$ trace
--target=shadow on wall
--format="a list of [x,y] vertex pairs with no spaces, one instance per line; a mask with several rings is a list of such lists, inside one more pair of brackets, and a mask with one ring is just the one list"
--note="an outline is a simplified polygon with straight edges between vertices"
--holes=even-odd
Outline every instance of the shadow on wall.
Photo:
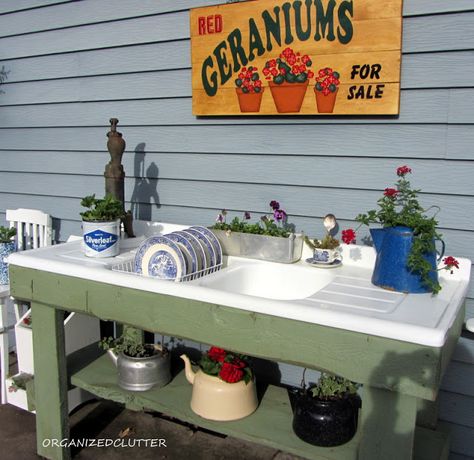
[[[369,382],[370,388],[364,384],[361,422],[362,438],[367,440],[361,444],[360,458],[384,458],[384,460],[396,460],[400,458],[408,458],[413,444],[414,436],[413,426],[417,417],[417,402],[415,397],[403,395],[403,392],[416,389],[437,388],[439,384],[436,373],[438,357],[428,348],[410,353],[386,352],[379,364],[370,375]],[[429,421],[422,416],[420,424],[426,426]],[[391,454],[387,452],[387,444],[390,450]]]
[[151,221],[153,213],[153,206],[159,209],[161,207],[157,187],[159,171],[158,167],[154,162],[150,163],[145,172],[145,157],[146,153],[145,149],[146,143],[140,143],[135,147],[134,166],[134,175],[135,181],[131,199],[131,209],[132,215],[135,220],[140,220]]

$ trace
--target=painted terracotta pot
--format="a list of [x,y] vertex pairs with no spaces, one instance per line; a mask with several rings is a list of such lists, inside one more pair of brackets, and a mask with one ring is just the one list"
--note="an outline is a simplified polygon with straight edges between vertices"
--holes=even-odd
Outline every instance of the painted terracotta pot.
[[361,403],[359,396],[349,396],[341,398],[326,400],[314,398],[306,393],[295,393],[294,398],[294,407],[293,430],[298,437],[309,444],[325,447],[330,447],[344,444],[352,439],[357,430],[358,414]]
[[185,355],[181,355],[181,359],[185,362],[185,372],[187,380],[193,385],[191,404],[191,409],[200,416],[206,419],[220,421],[229,421],[243,418],[253,413],[256,409],[258,405],[255,382],[251,381],[246,384],[244,380],[234,383],[229,383],[225,382],[216,376],[206,374],[200,370],[193,372],[189,358]]
[[318,113],[332,113],[334,109],[335,104],[338,91],[338,87],[335,92],[331,92],[327,95],[325,95],[320,91],[319,91],[314,88],[314,92],[315,94]]
[[309,82],[308,80],[303,83],[292,83],[284,82],[280,84],[277,84],[272,81],[269,82],[271,93],[278,113],[292,113],[300,111]]
[[236,92],[238,99],[240,110],[242,112],[259,112],[260,110],[261,102],[264,90],[263,87],[259,93],[251,92],[253,93],[244,93],[241,88],[236,88]]

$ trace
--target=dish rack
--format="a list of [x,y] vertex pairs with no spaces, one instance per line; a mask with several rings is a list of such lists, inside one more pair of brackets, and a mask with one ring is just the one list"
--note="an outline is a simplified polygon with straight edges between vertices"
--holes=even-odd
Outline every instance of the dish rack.
[[[208,268],[193,272],[193,273],[182,276],[176,279],[167,279],[155,278],[162,280],[176,282],[182,282],[194,280],[210,274],[215,272],[221,269],[222,263],[212,266]],[[118,272],[125,273],[141,277],[145,277],[154,278],[134,271],[134,258],[132,258],[113,265],[112,264],[111,270]]]

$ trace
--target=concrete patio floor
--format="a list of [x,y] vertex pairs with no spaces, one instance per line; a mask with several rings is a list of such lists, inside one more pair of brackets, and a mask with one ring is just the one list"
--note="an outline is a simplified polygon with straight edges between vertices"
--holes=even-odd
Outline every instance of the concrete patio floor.
[[[71,415],[71,439],[93,439],[105,441],[122,439],[124,447],[88,447],[72,450],[74,459],[83,460],[134,459],[201,460],[297,460],[301,458],[271,448],[206,431],[179,421],[170,419],[151,412],[133,412],[114,402],[100,400],[87,403]],[[35,415],[8,404],[0,405],[0,438],[2,442],[0,453],[1,460],[27,460],[40,458],[36,453],[36,440]],[[137,446],[137,440],[150,440],[163,438],[162,447],[143,446]],[[15,369],[14,354],[11,354],[11,370]]]

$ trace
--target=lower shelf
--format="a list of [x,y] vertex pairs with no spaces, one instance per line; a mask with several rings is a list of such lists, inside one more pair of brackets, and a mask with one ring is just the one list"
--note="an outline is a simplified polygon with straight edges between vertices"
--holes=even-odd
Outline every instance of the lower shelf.
[[[360,429],[352,440],[345,445],[332,448],[315,447],[302,441],[292,432],[292,412],[288,392],[282,387],[268,386],[255,413],[243,419],[230,422],[215,422],[204,419],[192,412],[190,405],[192,387],[185,379],[184,372],[180,372],[166,387],[142,392],[132,392],[121,389],[117,384],[117,372],[115,366],[105,354],[71,377],[71,383],[97,396],[124,404],[131,409],[151,409],[210,430],[265,445],[310,459],[356,460],[360,436]],[[447,436],[441,433],[417,427],[414,458],[418,460],[432,460],[444,458],[442,451],[446,453],[447,443]],[[430,445],[430,451],[426,450],[426,444]]]

